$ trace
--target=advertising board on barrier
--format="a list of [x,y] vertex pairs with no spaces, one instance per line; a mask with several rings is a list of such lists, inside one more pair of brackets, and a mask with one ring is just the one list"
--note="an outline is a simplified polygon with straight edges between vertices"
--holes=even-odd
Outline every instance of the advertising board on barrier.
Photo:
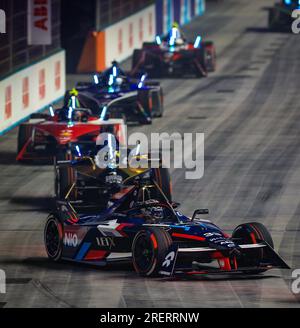
[[155,37],[155,6],[153,5],[119,22],[108,27],[105,31],[106,38],[105,39],[105,63],[107,67],[110,66],[111,62],[115,59],[119,61],[123,60],[130,56],[135,48],[140,48],[143,42],[153,41]]
[[51,0],[28,0],[28,45],[50,45],[52,41],[51,32],[52,31],[51,24]]
[[63,96],[65,92],[65,51],[61,51],[39,62],[11,75],[0,82],[0,135],[34,112],[39,110]]

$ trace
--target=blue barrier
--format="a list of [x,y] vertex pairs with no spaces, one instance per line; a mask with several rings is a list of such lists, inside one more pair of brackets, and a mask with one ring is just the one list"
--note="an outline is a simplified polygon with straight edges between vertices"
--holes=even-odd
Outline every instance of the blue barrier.
[[205,11],[205,0],[156,0],[156,34],[161,35],[166,34],[171,28],[174,21],[178,22],[180,25],[184,25],[188,23],[195,17],[202,15]]

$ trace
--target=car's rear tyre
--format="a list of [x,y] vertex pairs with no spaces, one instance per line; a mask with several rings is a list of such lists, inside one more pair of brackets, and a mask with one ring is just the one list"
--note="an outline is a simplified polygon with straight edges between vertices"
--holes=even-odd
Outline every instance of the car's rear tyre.
[[19,126],[18,135],[18,146],[17,148],[18,154],[22,151],[25,145],[28,141],[32,134],[32,126],[27,124],[22,124]]
[[151,90],[140,90],[138,91],[137,102],[138,109],[140,112],[140,117],[139,122],[142,124],[152,124],[153,108],[153,102],[152,95],[150,91]]
[[[256,222],[251,223],[247,223],[239,225],[234,231],[231,238],[236,239],[236,244],[254,244],[258,243],[262,241],[266,242],[270,247],[274,248],[274,243],[270,233],[267,229],[263,224]],[[265,259],[265,252],[263,248],[247,250],[247,257],[238,259],[237,260],[238,267],[259,266],[261,262]],[[254,272],[252,271],[249,272],[245,271],[245,273],[261,273],[267,270],[261,269],[263,270],[258,270]]]
[[142,67],[138,67],[141,63],[141,59],[143,55],[143,50],[137,49],[135,49],[133,53],[132,62],[132,70],[134,71],[134,75],[136,75],[138,73],[139,69],[142,69]]
[[207,72],[214,72],[216,69],[216,50],[213,42],[211,41],[206,41],[204,45],[205,50],[204,53],[205,59],[204,57],[205,63],[205,65]]
[[[154,173],[153,179],[155,180],[167,198],[170,203],[172,202],[172,190],[171,179],[170,174],[168,169],[161,167],[157,169],[153,169]],[[157,194],[153,196],[156,199],[163,201],[165,201],[164,197],[160,194],[162,193],[157,192]]]
[[205,47],[203,47],[199,49],[195,49],[194,60],[195,60],[194,71],[197,77],[201,78],[207,76],[207,72],[205,60],[206,56],[206,52]]
[[158,47],[159,49],[159,47],[156,42],[144,42],[142,46],[142,48],[153,47]]
[[30,119],[34,119],[45,120],[49,119],[50,115],[49,115],[45,113],[34,113],[30,115]]
[[118,111],[112,111],[109,115],[110,119],[122,119],[124,122],[125,125],[127,122],[127,118],[125,114],[125,113]]
[[[61,199],[61,200],[65,199],[72,186],[75,182],[75,172],[73,168],[71,167],[60,167],[56,165],[55,166],[55,195],[57,199]],[[56,162],[61,161],[65,161],[72,160],[72,154],[66,151],[60,151],[56,156],[55,160]],[[73,200],[75,199],[75,193],[71,192],[69,195],[68,199]]]
[[277,8],[270,8],[269,10],[268,21],[268,25],[270,30],[276,32],[280,31],[282,28],[283,27],[281,23],[282,14],[281,13]]
[[137,233],[133,241],[132,248],[132,253],[133,265],[135,270],[139,275],[149,277],[154,277],[158,275],[162,264],[164,260],[168,250],[172,243],[172,239],[168,232],[162,229],[155,227],[151,227],[153,228],[148,228]]
[[44,241],[47,254],[49,259],[53,261],[57,261],[61,260],[63,248],[63,225],[58,218],[54,215],[50,215],[45,226],[44,233]]
[[162,117],[163,115],[164,110],[163,95],[163,91],[161,87],[153,92],[152,91],[152,96],[153,112],[153,116],[156,117]]

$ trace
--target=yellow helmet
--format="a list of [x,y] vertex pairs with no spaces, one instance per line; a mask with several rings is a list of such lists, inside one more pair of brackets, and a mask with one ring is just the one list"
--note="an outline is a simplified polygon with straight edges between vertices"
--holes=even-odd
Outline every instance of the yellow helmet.
[[177,22],[173,22],[172,27],[175,28],[179,29],[179,24]]
[[75,96],[76,98],[78,95],[78,89],[77,91],[74,87],[73,89],[69,91],[69,95],[71,96]]

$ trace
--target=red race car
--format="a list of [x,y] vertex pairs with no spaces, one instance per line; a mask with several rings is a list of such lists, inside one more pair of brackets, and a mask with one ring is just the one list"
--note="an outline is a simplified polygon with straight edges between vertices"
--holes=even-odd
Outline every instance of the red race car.
[[131,76],[136,76],[142,72],[147,72],[151,78],[158,78],[171,75],[180,77],[184,75],[195,75],[199,77],[207,76],[208,72],[213,72],[216,68],[216,52],[214,44],[212,41],[203,41],[201,36],[198,35],[194,43],[189,43],[179,29],[177,24],[174,24],[173,27],[168,36],[162,39],[158,35],[156,38],[156,42],[144,43],[142,49],[136,49],[133,55]]
[[103,132],[108,132],[117,136],[121,143],[125,136],[125,125],[123,119],[115,119],[103,120],[89,109],[76,107],[77,99],[74,97],[72,101],[74,101],[74,107],[65,107],[55,110],[51,107],[49,108],[50,114],[33,114],[29,121],[21,124],[19,128],[18,139],[18,150],[17,161],[28,162],[26,161],[43,160],[48,161],[52,159],[60,152],[66,150],[72,144],[88,145],[90,143],[94,144],[98,135]]

